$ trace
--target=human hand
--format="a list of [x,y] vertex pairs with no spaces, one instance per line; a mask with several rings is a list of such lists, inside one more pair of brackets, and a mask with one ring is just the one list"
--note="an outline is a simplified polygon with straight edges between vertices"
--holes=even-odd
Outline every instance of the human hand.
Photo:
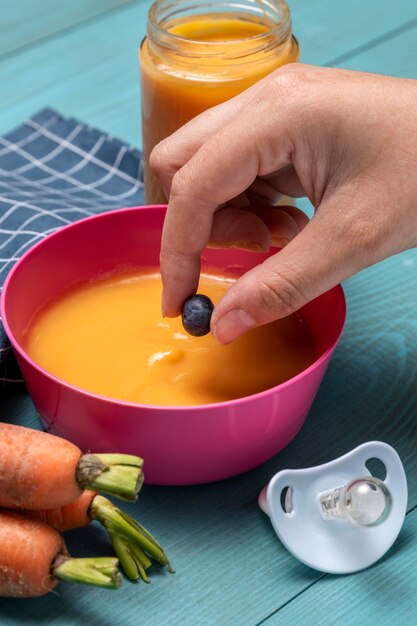
[[[286,247],[237,280],[215,308],[210,329],[221,343],[228,343],[250,328],[284,317],[354,273],[391,255],[417,245],[417,81],[294,64],[279,69],[239,96],[198,116],[156,147],[151,156],[151,166],[160,180],[169,202],[161,246],[161,271],[164,285],[163,308],[167,317],[180,314],[183,302],[196,290],[200,271],[200,255],[206,245],[235,245],[257,249],[267,249],[272,241]],[[315,207],[314,217],[309,223],[296,208],[267,207],[276,201],[277,192],[292,196],[307,196]]]

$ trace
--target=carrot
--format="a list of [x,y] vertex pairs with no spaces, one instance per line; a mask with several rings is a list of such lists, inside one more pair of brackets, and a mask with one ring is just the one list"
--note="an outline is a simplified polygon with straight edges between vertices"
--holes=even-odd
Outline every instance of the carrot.
[[150,581],[145,571],[152,565],[152,558],[159,563],[168,567],[169,571],[173,571],[166,555],[159,543],[135,520],[121,511],[108,500],[87,489],[77,500],[57,509],[38,511],[31,510],[22,512],[32,519],[41,520],[61,532],[85,526],[92,520],[97,520],[107,529],[115,551],[128,578],[135,580],[140,577],[146,582]]
[[42,510],[21,510],[21,512],[28,517],[41,521],[51,526],[59,532],[63,532],[74,529],[83,527],[87,525],[91,522],[91,518],[88,513],[93,498],[97,495],[95,491],[85,490],[77,499],[58,508]]
[[0,427],[0,506],[7,508],[48,509],[60,507],[80,497],[84,489],[89,488],[108,493],[127,500],[135,500],[143,483],[143,460],[133,455],[103,454],[89,454],[83,455],[78,447],[62,438],[46,433],[14,425],[2,423]]
[[12,511],[0,511],[0,596],[9,597],[28,597],[44,595],[56,587],[58,579],[113,588],[120,586],[121,576],[117,569],[118,560],[114,558],[73,559],[69,555],[62,537],[48,525],[39,521],[28,519],[19,513]]

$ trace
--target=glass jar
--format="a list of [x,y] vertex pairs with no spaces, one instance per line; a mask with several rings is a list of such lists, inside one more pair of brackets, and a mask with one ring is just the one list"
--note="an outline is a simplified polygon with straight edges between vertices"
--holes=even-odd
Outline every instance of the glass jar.
[[147,34],[141,45],[139,53],[141,77],[143,142],[146,203],[166,203],[166,198],[149,168],[149,156],[154,146],[201,112],[235,96],[280,66],[299,60],[299,46],[292,34],[291,16],[287,5],[283,0],[157,0],[151,7],[148,15]]

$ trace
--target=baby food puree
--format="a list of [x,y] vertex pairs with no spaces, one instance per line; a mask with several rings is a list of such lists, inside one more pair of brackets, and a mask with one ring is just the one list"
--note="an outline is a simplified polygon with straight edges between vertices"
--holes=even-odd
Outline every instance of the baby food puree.
[[[306,323],[300,315],[296,314],[249,332],[228,346],[219,345],[211,334],[201,337],[192,337],[183,330],[181,318],[165,319],[161,317],[160,305],[162,286],[159,274],[144,274],[137,271],[124,271],[73,287],[45,306],[35,317],[25,332],[24,347],[31,358],[46,370],[67,382],[94,393],[130,402],[158,405],[194,405],[220,402],[253,394],[274,386],[294,376],[310,365],[316,357],[313,339]],[[232,281],[217,275],[201,275],[199,290],[217,303]]]
[[288,9],[281,1],[270,5],[260,2],[222,2],[202,3],[192,6],[186,3],[170,3],[165,0],[158,0],[151,8],[148,19],[147,35],[140,48],[142,118],[146,198],[148,203],[166,202],[165,197],[149,166],[149,155],[155,145],[200,113],[239,94],[282,65],[297,61],[299,56],[298,44],[292,36]]

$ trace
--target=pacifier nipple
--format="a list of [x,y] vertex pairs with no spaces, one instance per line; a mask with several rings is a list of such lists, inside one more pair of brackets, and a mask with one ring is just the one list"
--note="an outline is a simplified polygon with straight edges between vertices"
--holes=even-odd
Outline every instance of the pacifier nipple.
[[321,512],[324,517],[344,520],[355,526],[361,526],[366,527],[375,526],[383,522],[388,516],[391,510],[392,504],[392,497],[390,492],[383,481],[371,476],[371,477],[357,479],[352,481],[346,485],[321,496],[320,501]]
[[[274,528],[280,540],[289,551],[302,562],[318,570],[331,573],[352,573],[370,566],[382,557],[392,545],[400,532],[406,514],[407,498],[407,485],[405,473],[400,458],[393,448],[383,442],[368,442],[338,459],[320,466],[296,470],[284,470],[276,474],[259,496],[259,504],[263,511],[269,515]],[[378,459],[386,468],[386,478],[382,480],[370,474],[367,464],[372,459]]]

